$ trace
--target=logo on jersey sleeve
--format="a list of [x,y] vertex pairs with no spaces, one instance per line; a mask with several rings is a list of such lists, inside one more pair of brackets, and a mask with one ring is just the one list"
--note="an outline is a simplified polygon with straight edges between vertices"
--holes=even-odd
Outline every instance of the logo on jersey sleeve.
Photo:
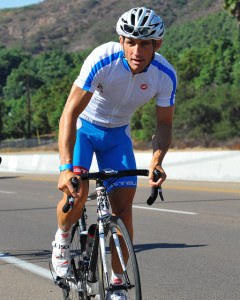
[[97,87],[101,92],[102,94],[103,92],[103,87],[99,82],[99,85]]
[[143,90],[144,90],[148,89],[148,85],[146,84],[141,84],[140,88]]

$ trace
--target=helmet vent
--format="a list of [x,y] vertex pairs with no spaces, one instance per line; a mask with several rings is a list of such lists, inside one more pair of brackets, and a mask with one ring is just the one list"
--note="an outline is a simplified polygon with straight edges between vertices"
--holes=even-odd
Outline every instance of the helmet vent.
[[145,16],[142,22],[141,26],[144,26],[148,20],[148,16]]
[[131,17],[131,24],[135,24],[135,18],[136,18],[135,14],[132,14]]

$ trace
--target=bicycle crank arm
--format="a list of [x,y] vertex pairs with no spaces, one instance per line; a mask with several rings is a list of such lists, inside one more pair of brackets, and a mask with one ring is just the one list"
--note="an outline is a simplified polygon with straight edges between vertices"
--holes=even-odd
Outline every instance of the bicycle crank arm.
[[71,262],[72,269],[75,281],[76,281],[77,285],[77,289],[80,294],[83,294],[83,290],[81,286],[81,282],[77,273],[77,271],[74,259],[72,259]]
[[55,280],[54,278],[54,281],[55,285],[59,286],[60,288],[64,289],[69,292],[70,290],[69,286],[61,281],[63,279],[61,277],[57,276]]

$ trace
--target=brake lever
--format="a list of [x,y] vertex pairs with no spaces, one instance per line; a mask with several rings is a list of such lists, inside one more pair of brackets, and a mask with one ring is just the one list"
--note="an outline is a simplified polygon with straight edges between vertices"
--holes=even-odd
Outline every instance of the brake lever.
[[161,200],[164,201],[163,192],[162,194],[162,189],[161,184],[158,188],[159,195]]
[[[63,212],[66,213],[70,210],[69,209],[72,211],[73,210],[74,200],[75,200],[73,196],[67,196],[67,200],[65,204],[62,209]],[[77,177],[72,177],[71,180],[71,182],[75,190],[77,191],[78,187],[78,181]]]
[[[153,204],[156,200],[158,193],[160,197],[163,202],[164,200],[162,192],[162,188],[161,185],[157,187],[152,187],[151,190],[151,194],[147,201],[147,203],[149,206]],[[159,170],[155,169],[153,173],[154,173],[154,179],[153,177],[154,182],[156,182],[161,178],[162,174]]]

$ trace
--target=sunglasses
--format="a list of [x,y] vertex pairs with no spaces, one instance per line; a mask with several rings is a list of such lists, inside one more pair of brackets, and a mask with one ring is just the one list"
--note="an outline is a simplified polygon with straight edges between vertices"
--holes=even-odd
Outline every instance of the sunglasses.
[[143,26],[136,27],[132,25],[124,24],[123,23],[123,28],[125,32],[131,34],[135,32],[137,32],[142,35],[147,35],[151,34],[152,30],[152,26],[145,27]]

